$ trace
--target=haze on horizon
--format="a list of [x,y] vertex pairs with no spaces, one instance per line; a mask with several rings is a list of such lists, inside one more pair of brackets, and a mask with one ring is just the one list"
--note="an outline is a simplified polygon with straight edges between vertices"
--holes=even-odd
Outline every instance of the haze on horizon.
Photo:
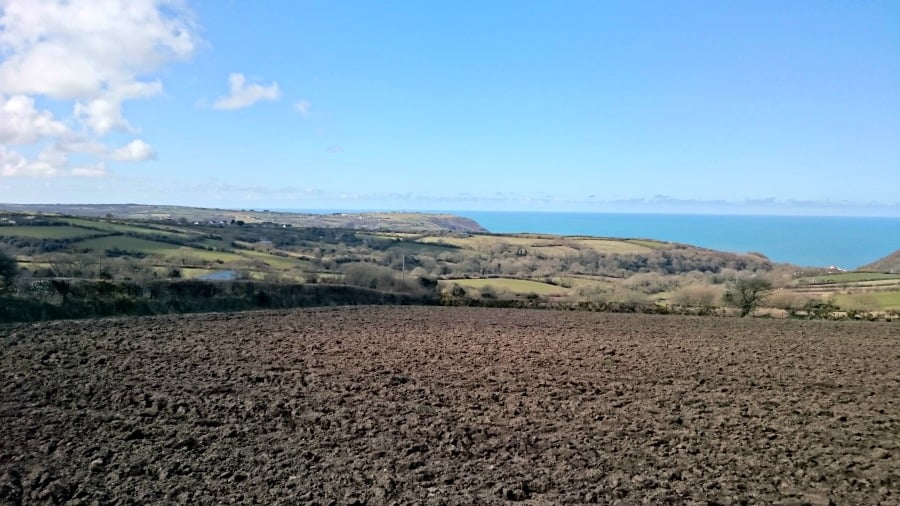
[[486,4],[399,2],[226,2],[215,0],[0,0],[0,203],[142,203],[221,207],[340,209],[599,211],[900,216],[900,3],[883,1],[823,2],[493,2]]

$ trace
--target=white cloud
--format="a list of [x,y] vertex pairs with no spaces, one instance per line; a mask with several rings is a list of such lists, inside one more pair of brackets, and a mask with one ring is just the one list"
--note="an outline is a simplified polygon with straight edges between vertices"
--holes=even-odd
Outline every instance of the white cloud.
[[123,87],[151,84],[137,80],[137,76],[153,72],[169,61],[189,58],[196,46],[191,17],[181,0],[5,0],[0,20],[3,30],[0,34],[0,46],[8,55],[0,65],[0,90],[7,93],[37,94],[66,99],[92,99]]
[[56,149],[68,153],[76,153],[89,154],[97,156],[105,156],[109,150],[107,146],[98,141],[87,138],[75,136],[71,136],[60,140],[55,144]]
[[220,110],[229,110],[247,107],[261,100],[279,100],[281,93],[279,86],[276,81],[268,86],[253,83],[248,84],[244,75],[239,73],[233,73],[229,75],[229,83],[230,95],[221,97],[214,102],[213,107]]
[[152,159],[156,158],[156,153],[150,145],[141,139],[136,139],[116,149],[110,149],[105,145],[94,140],[83,138],[74,137],[62,140],[53,145],[54,149],[62,153],[75,153],[92,155],[99,158],[128,162],[140,161]]
[[105,164],[102,162],[92,165],[73,168],[71,171],[71,176],[82,177],[90,177],[95,178],[100,177],[104,177],[108,175]]
[[126,100],[151,97],[162,92],[162,84],[158,82],[136,82],[121,86],[107,92],[104,96],[83,102],[76,102],[74,111],[75,117],[97,134],[102,135],[114,129],[132,133],[137,130],[127,122],[122,115],[121,106],[122,102]]
[[14,151],[8,150],[2,146],[0,146],[0,175],[7,176],[13,176],[18,174],[27,163],[27,160],[20,154]]
[[138,139],[132,141],[126,145],[112,151],[108,156],[113,160],[130,162],[137,161],[141,161],[155,158],[156,154],[150,145],[142,140]]
[[39,111],[35,109],[33,98],[23,95],[15,95],[6,100],[0,95],[0,144],[31,144],[46,136],[61,136],[68,132],[68,127],[54,118],[52,113],[48,111]]
[[67,162],[67,158],[65,154],[52,148],[47,148],[39,154],[36,160],[30,161],[18,152],[12,151],[0,146],[0,176],[4,176],[11,177],[15,176],[34,177],[49,177],[61,175],[63,169]]
[[306,100],[302,100],[294,104],[294,109],[304,116],[307,116],[311,107],[311,103]]
[[[185,0],[0,0],[0,144],[23,144],[50,143],[54,146],[30,162],[21,153],[4,150],[0,162],[0,175],[34,175],[38,176],[99,174],[99,165],[85,165],[67,172],[65,153],[76,152],[98,157],[129,161],[151,159],[154,151],[143,141],[135,141],[114,151],[104,145],[102,137],[113,130],[135,133],[139,131],[122,115],[122,104],[129,100],[152,97],[161,94],[164,86],[152,74],[169,62],[189,59],[197,45],[196,27]],[[71,102],[73,112],[70,118],[55,118],[51,112],[36,110],[34,99],[37,95]],[[70,125],[80,125],[84,133],[75,132]]]

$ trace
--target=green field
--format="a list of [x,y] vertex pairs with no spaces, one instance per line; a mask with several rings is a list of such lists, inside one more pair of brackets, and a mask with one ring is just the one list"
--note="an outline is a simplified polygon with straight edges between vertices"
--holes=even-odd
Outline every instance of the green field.
[[619,254],[634,253],[646,253],[665,246],[665,243],[650,241],[584,238],[586,237],[561,237],[525,234],[521,235],[482,235],[474,234],[466,237],[426,236],[417,241],[421,243],[450,245],[455,247],[476,250],[497,245],[505,244],[511,247],[521,247],[530,249],[529,253],[546,257],[556,257],[575,256],[581,253],[578,249],[590,249],[600,253],[615,253]]
[[860,294],[843,294],[834,296],[834,301],[837,306],[844,308],[851,308],[862,303],[862,305],[867,307],[874,303],[878,309],[885,310],[900,310],[900,291],[893,291],[891,292],[868,292]]
[[651,247],[639,241],[613,240],[609,239],[583,239],[578,241],[578,243],[588,246],[599,253],[616,253],[620,254],[633,253],[646,253],[659,248],[662,243],[656,243]]
[[868,281],[883,280],[900,280],[900,274],[875,273],[867,272],[846,272],[848,273],[830,274],[815,276],[810,276],[798,279],[799,283],[812,284],[823,284],[844,283]]
[[651,249],[662,249],[670,245],[663,241],[640,239],[630,239],[625,242],[639,245],[644,246]]
[[457,250],[457,247],[447,244],[443,244],[423,242],[402,241],[398,242],[392,243],[391,248],[400,248],[414,254],[434,254],[446,251],[453,251]]
[[569,285],[575,289],[606,288],[613,286],[615,284],[607,279],[594,279],[586,277],[568,276],[555,276],[551,280],[560,285]]
[[199,260],[215,261],[220,260],[224,262],[244,261],[248,258],[232,253],[226,252],[210,251],[172,244],[127,236],[108,236],[76,242],[72,247],[88,249],[95,251],[104,251],[116,248],[123,250],[151,255],[154,254],[173,257],[181,257]]
[[488,286],[498,290],[507,291],[522,294],[535,293],[539,295],[562,295],[569,291],[565,288],[545,283],[535,281],[509,278],[487,278],[485,279],[457,279],[443,281],[447,284],[455,284],[467,288],[481,289]]
[[220,239],[205,238],[195,241],[191,241],[191,243],[207,247],[219,249],[230,249],[231,245],[227,242]]
[[239,250],[238,253],[242,256],[249,257],[250,259],[262,261],[272,267],[281,270],[286,270],[309,267],[309,262],[295,258],[279,256],[263,252],[252,250]]
[[70,239],[90,237],[98,235],[102,232],[71,226],[6,226],[0,228],[0,237],[17,237],[41,239]]
[[75,218],[63,218],[59,220],[76,226],[114,233],[125,233],[145,235],[153,235],[178,239],[184,239],[188,237],[184,234],[168,230],[164,230],[149,226],[135,226],[96,220],[91,220]]

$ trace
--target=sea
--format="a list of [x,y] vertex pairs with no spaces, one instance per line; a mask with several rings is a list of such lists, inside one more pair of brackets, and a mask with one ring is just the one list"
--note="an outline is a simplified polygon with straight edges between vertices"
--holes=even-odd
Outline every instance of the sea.
[[[807,267],[835,267],[852,270],[884,257],[900,248],[900,217],[837,217],[746,215],[654,214],[542,212],[516,212],[444,210],[438,211],[471,218],[493,233],[521,233],[526,232],[562,235],[583,235],[622,238],[643,238],[670,241],[737,253],[758,252],[777,262],[784,262]],[[329,211],[291,210],[295,212],[361,212],[357,211]]]

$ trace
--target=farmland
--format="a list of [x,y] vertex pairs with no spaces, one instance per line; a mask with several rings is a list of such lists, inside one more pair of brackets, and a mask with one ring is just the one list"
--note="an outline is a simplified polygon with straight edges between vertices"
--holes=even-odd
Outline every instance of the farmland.
[[217,251],[211,251],[183,246],[176,244],[155,241],[127,236],[107,236],[99,238],[91,239],[75,243],[74,248],[82,248],[96,252],[102,252],[113,248],[146,254],[156,254],[168,256],[175,256],[210,261],[235,261],[245,259],[239,255],[233,253]]
[[[0,250],[15,257],[23,271],[19,294],[60,304],[66,293],[43,294],[42,288],[27,281],[56,278],[142,283],[151,281],[189,279],[224,272],[228,279],[289,283],[344,283],[389,292],[437,289],[436,297],[447,299],[462,297],[476,303],[499,300],[542,301],[568,305],[621,302],[669,307],[684,306],[723,307],[725,290],[738,278],[764,276],[777,288],[766,315],[785,315],[792,311],[807,311],[807,306],[830,306],[830,311],[819,310],[820,317],[842,310],[877,312],[862,318],[889,318],[887,312],[898,310],[894,294],[900,292],[900,275],[881,272],[842,272],[825,269],[805,269],[773,262],[757,254],[736,254],[647,239],[558,236],[543,234],[494,234],[454,229],[460,223],[445,216],[377,213],[370,218],[383,223],[406,220],[400,230],[303,227],[269,221],[253,223],[178,219],[150,220],[0,213]],[[447,230],[434,230],[435,223],[450,219]],[[420,231],[409,231],[418,222]],[[349,268],[355,275],[346,277]]]
[[826,274],[817,276],[805,277],[798,280],[798,284],[817,284],[846,283],[885,280],[895,280],[900,281],[900,274],[895,274],[875,272],[842,272],[844,273]]
[[19,213],[36,213],[110,219],[155,222],[163,220],[181,223],[197,223],[239,221],[249,224],[274,223],[289,226],[314,227],[327,227],[366,230],[410,231],[419,232],[424,230],[440,232],[450,230],[465,232],[484,232],[483,228],[472,220],[448,214],[420,213],[346,213],[312,214],[249,210],[220,209],[178,206],[131,204],[12,204],[4,203],[0,208]]
[[840,307],[857,308],[876,307],[885,310],[900,310],[900,291],[885,291],[881,292],[868,292],[853,294],[839,294],[834,296],[835,302]]
[[900,389],[900,334],[896,325],[883,323],[716,318],[461,308],[359,308],[115,319],[0,327],[0,369],[6,379],[0,387],[4,423],[0,425],[0,501],[9,503],[114,502],[215,504],[226,503],[411,503],[490,504],[519,499],[534,504],[586,503],[717,504],[891,504],[900,488],[900,404],[895,393]]
[[23,226],[9,227],[0,227],[0,238],[19,238],[48,239],[52,240],[59,239],[73,239],[84,238],[99,235],[97,231],[78,227],[68,226]]
[[168,227],[161,227],[144,224],[140,225],[131,225],[113,222],[106,220],[92,220],[80,218],[65,218],[61,220],[74,226],[106,232],[110,232],[122,234],[133,234],[183,239],[188,235],[183,232]]
[[623,239],[604,239],[574,236],[565,238],[536,234],[508,235],[504,236],[475,234],[468,234],[462,237],[428,236],[418,238],[418,242],[442,244],[470,250],[475,250],[502,247],[506,245],[517,248],[530,249],[537,255],[553,257],[562,257],[579,253],[579,249],[587,249],[597,253],[625,254],[629,253],[640,254],[664,247],[669,243]]
[[462,279],[448,280],[447,283],[480,290],[489,287],[502,291],[506,291],[514,293],[523,294],[533,293],[539,295],[556,295],[565,294],[568,290],[559,286],[528,280],[509,278],[487,278],[483,279]]

